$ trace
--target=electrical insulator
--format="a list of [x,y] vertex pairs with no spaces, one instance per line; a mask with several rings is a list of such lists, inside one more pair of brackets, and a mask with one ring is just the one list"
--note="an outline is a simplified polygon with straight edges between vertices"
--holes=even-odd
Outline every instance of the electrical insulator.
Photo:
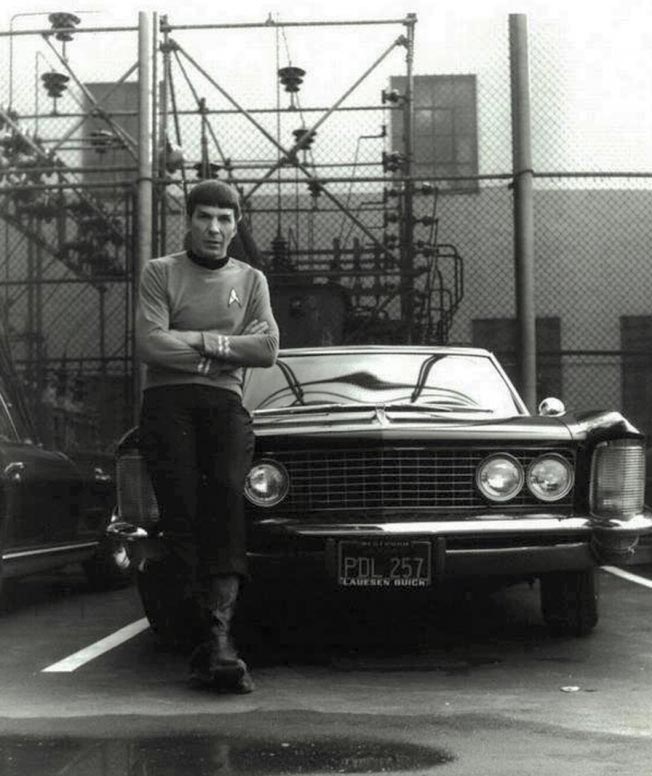
[[[202,179],[204,178],[215,179],[219,178],[219,173],[223,168],[223,166],[214,162],[209,162],[205,166],[202,162],[198,162],[193,166],[197,174],[197,178]],[[203,169],[207,165],[207,170]]]
[[385,211],[383,214],[384,226],[386,226],[390,223],[398,223],[399,219],[399,214],[395,211]]
[[317,132],[311,132],[306,128],[299,128],[292,131],[296,143],[302,141],[304,137],[308,137],[302,144],[302,150],[306,150],[311,147]]
[[292,66],[288,66],[278,69],[278,75],[281,82],[284,87],[286,92],[293,93],[298,92],[301,84],[306,73],[303,69]]
[[392,249],[396,247],[398,238],[396,234],[390,233],[385,232],[383,235],[383,239],[384,243],[388,248]]
[[314,200],[321,195],[323,187],[318,181],[312,180],[308,182],[308,188],[311,196]]
[[434,248],[431,244],[426,242],[422,240],[417,240],[414,244],[415,248],[415,252],[424,256],[425,257],[432,257],[435,252]]
[[390,198],[394,198],[399,196],[401,192],[397,189],[391,188],[389,189],[383,189],[383,203],[386,204]]
[[49,96],[56,99],[62,96],[67,87],[66,84],[70,80],[68,75],[52,71],[41,75],[41,79],[46,90]]
[[435,219],[430,216],[426,216],[421,218],[415,218],[414,221],[415,224],[421,224],[425,226],[431,226],[435,223]]
[[90,131],[90,137],[91,145],[98,154],[103,154],[112,144],[114,135],[111,131],[99,129]]
[[396,104],[405,97],[396,89],[382,89],[381,96],[382,104],[391,103]]
[[382,163],[383,171],[388,172],[395,172],[399,170],[403,164],[405,159],[404,155],[397,152],[388,153],[384,151],[382,153]]
[[185,161],[183,150],[181,146],[167,142],[164,153],[162,148],[159,154],[159,164],[162,164],[165,160],[165,168],[167,172],[171,174],[183,168]]
[[435,192],[435,188],[432,184],[428,183],[423,183],[420,188],[420,193],[427,196],[431,195]]
[[[49,14],[48,19],[52,26],[52,29],[63,28],[74,28],[80,23],[81,19],[72,13],[62,12],[57,12]],[[73,40],[72,31],[67,30],[65,31],[57,32],[55,35],[56,39],[65,42]]]

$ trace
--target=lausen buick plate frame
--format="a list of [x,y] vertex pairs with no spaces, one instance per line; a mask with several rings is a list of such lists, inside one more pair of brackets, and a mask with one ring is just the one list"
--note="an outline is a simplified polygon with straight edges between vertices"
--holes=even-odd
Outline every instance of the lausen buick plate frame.
[[337,582],[340,587],[385,588],[426,588],[432,584],[432,546],[430,540],[420,539],[405,540],[401,539],[376,539],[340,540],[337,545]]

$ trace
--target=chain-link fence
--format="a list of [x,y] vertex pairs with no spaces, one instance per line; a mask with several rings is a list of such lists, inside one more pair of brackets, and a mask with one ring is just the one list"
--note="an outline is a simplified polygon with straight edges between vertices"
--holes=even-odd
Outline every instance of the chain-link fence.
[[[183,249],[185,234],[185,194],[202,177],[231,180],[241,191],[246,211],[238,253],[267,272],[285,346],[350,342],[451,342],[491,347],[516,376],[517,337],[514,271],[509,39],[507,16],[446,19],[446,37],[434,46],[411,17],[374,24],[250,25],[194,29],[164,18],[156,37],[154,245],[158,255]],[[0,296],[13,361],[34,404],[41,434],[66,442],[111,444],[129,423],[133,413],[132,321],[138,114],[136,71],[137,30],[77,34],[70,42],[42,36],[13,36],[8,99],[3,110]],[[619,120],[610,127],[604,103],[617,99],[598,79],[590,81],[574,40],[562,23],[528,19],[534,182],[538,398],[554,392],[576,411],[597,407],[624,409],[634,421],[652,430],[646,392],[652,336],[652,315],[648,313],[650,165],[642,126],[631,128],[633,112],[618,95]],[[116,50],[114,70],[96,65],[91,48],[104,45]],[[649,70],[649,48],[640,47],[630,82]],[[43,79],[48,72],[67,76],[62,92],[60,78]],[[588,91],[594,122],[582,106]],[[1,38],[5,59],[10,38]],[[621,29],[604,44],[614,46]]]

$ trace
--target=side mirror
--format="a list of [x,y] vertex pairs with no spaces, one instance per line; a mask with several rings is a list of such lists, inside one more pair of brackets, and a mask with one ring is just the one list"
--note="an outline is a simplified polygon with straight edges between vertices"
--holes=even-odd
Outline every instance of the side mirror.
[[538,407],[539,416],[559,416],[565,414],[566,410],[564,403],[559,399],[555,397],[547,397],[541,401]]

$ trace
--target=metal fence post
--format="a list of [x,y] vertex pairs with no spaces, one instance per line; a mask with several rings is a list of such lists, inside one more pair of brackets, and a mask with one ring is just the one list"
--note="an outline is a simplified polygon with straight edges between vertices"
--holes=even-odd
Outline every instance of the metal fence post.
[[[142,270],[146,262],[152,258],[152,173],[153,138],[152,129],[152,44],[151,21],[147,12],[139,12],[138,42],[139,104],[138,114],[139,120],[138,138],[137,225],[137,246],[133,276],[134,290],[133,299],[137,300],[137,289]],[[142,387],[142,370],[134,355],[134,420],[139,411],[140,398]]]
[[531,144],[531,134],[527,26],[527,17],[523,14],[509,14],[510,65],[512,121],[513,164],[514,257],[515,263],[516,309],[519,335],[518,342],[521,379],[520,391],[529,409],[534,412],[536,408],[536,357],[534,252],[533,179]]

